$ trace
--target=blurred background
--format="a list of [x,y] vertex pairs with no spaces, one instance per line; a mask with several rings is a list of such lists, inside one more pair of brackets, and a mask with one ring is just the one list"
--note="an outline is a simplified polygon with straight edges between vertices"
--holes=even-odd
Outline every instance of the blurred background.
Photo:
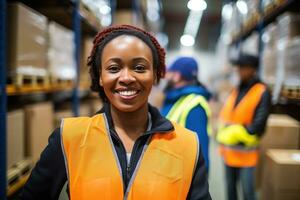
[[[167,66],[179,55],[193,56],[199,62],[199,71],[198,78],[213,92],[213,98],[210,103],[213,114],[212,124],[216,126],[216,119],[221,106],[229,92],[237,83],[237,76],[229,61],[242,51],[257,55],[260,61],[259,77],[270,87],[272,95],[272,113],[268,121],[266,133],[261,143],[260,162],[256,174],[256,188],[260,199],[293,200],[300,199],[300,133],[299,129],[300,109],[300,8],[298,0],[163,0],[23,0],[18,1],[0,0],[0,81],[1,85],[0,112],[1,119],[0,124],[0,199],[15,199],[28,177],[30,170],[47,144],[47,140],[54,128],[59,126],[61,118],[73,116],[91,116],[99,110],[102,104],[98,96],[89,90],[90,81],[86,61],[91,49],[93,38],[98,31],[108,26],[116,24],[132,24],[152,32],[167,51]],[[211,167],[209,176],[210,190],[213,199],[225,200],[224,177],[222,162],[217,152],[217,146],[212,135],[210,148],[211,160]],[[159,85],[153,89],[149,102],[160,108],[164,97]],[[281,149],[279,153],[270,149]],[[63,193],[61,199],[65,198]]]

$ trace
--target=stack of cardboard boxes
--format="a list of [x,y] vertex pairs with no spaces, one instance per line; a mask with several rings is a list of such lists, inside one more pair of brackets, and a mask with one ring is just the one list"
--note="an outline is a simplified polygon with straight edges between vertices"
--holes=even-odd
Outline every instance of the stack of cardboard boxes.
[[[256,179],[257,186],[260,190],[263,197],[262,199],[291,200],[296,200],[295,198],[288,198],[289,194],[292,197],[294,192],[295,187],[299,187],[300,185],[296,186],[291,181],[290,184],[285,184],[280,174],[287,174],[286,169],[288,169],[289,163],[288,161],[291,160],[290,156],[290,152],[296,152],[300,147],[300,129],[298,121],[286,115],[272,114],[268,119],[266,132],[263,137],[261,141],[260,148],[260,156],[259,165],[257,166]],[[294,162],[293,165],[298,174],[300,174],[300,162]],[[282,183],[285,189],[284,194],[286,198],[282,198],[281,189]],[[288,162],[277,162],[276,159],[287,161]],[[275,149],[282,149],[279,151],[273,150]],[[270,196],[271,190],[273,196]],[[274,167],[277,170],[273,170]],[[278,179],[273,177],[279,177]]]
[[7,32],[8,40],[7,44],[8,60],[8,71],[11,77],[17,74],[26,75],[32,75],[47,76],[47,18],[39,13],[20,3],[14,3],[8,5],[8,19],[9,19]]
[[267,151],[267,158],[265,162],[264,175],[262,186],[262,199],[269,200],[298,200],[300,197],[300,150],[290,150],[274,149]]
[[81,60],[79,78],[79,83],[80,87],[85,88],[86,88],[90,87],[91,81],[91,79],[89,73],[89,67],[87,64],[88,58],[90,55],[91,51],[93,47],[93,38],[91,37],[84,37],[82,41],[81,56]]
[[72,31],[60,25],[55,22],[51,21],[48,26],[48,68],[53,81],[57,83],[57,80],[74,80],[76,77],[76,68],[74,60],[74,35]]

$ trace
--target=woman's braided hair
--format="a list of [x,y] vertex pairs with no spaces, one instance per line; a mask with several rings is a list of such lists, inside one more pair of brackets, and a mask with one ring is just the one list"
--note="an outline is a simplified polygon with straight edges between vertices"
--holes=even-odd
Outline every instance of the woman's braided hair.
[[117,26],[112,26],[101,31],[95,36],[93,43],[93,47],[90,56],[88,57],[88,61],[89,71],[91,79],[91,90],[99,92],[101,98],[105,101],[107,100],[106,96],[103,89],[99,84],[100,75],[101,71],[101,58],[103,49],[108,42],[117,37],[121,35],[132,35],[137,37],[146,43],[150,48],[152,52],[153,58],[153,65],[156,79],[158,83],[160,79],[164,77],[166,71],[165,58],[165,51],[160,45],[154,36],[150,33],[146,31],[136,27],[129,25],[119,25]]

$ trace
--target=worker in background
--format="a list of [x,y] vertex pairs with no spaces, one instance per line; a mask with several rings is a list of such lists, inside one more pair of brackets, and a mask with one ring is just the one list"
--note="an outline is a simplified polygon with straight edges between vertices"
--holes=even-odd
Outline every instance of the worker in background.
[[261,82],[257,75],[258,67],[259,66],[257,57],[249,54],[241,53],[237,59],[232,60],[232,64],[236,66],[240,80],[239,85],[233,90],[224,104],[219,116],[220,120],[220,128],[217,136],[217,140],[220,144],[220,152],[225,164],[227,196],[229,200],[237,200],[237,185],[239,181],[241,182],[243,194],[245,200],[254,200],[256,199],[254,183],[254,171],[258,161],[258,147],[260,138],[264,132],[267,119],[270,111],[271,99],[270,94],[265,84]]
[[198,81],[198,66],[197,62],[194,58],[190,57],[179,57],[172,63],[167,72],[166,77],[168,83],[166,89],[165,88],[166,96],[160,113],[165,116],[172,121],[174,121],[187,128],[197,133],[201,146],[204,157],[207,170],[209,169],[209,135],[211,132],[210,121],[210,117],[211,113],[208,102],[211,96],[210,92]]
[[210,197],[203,156],[196,135],[191,131],[171,122],[162,116],[157,109],[148,104],[148,97],[153,85],[157,83],[165,75],[165,51],[150,33],[136,27],[128,25],[120,25],[106,28],[97,34],[94,40],[92,51],[88,61],[92,83],[91,88],[94,92],[99,92],[104,104],[99,113],[91,117],[83,117],[67,118],[63,120],[60,128],[56,129],[49,139],[49,143],[32,172],[23,190],[21,199],[57,200],[64,183],[68,181],[69,195],[71,200],[124,200],[158,199],[169,200],[177,199],[184,200],[210,200]]

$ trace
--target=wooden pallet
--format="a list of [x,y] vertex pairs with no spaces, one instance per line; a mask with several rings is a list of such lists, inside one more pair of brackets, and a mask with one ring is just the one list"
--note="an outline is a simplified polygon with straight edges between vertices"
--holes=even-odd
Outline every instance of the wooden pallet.
[[23,187],[23,186],[26,182],[29,176],[32,166],[32,161],[29,159],[25,159],[27,160],[23,160],[15,164],[12,168],[8,169],[7,174],[7,196],[10,196]]
[[57,77],[51,76],[50,79],[51,85],[72,85],[74,84],[74,80],[72,79],[64,79]]
[[14,73],[16,74],[9,75],[8,78],[8,84],[11,84],[17,87],[28,86],[47,86],[50,84],[49,77],[48,75],[33,75],[18,73]]

